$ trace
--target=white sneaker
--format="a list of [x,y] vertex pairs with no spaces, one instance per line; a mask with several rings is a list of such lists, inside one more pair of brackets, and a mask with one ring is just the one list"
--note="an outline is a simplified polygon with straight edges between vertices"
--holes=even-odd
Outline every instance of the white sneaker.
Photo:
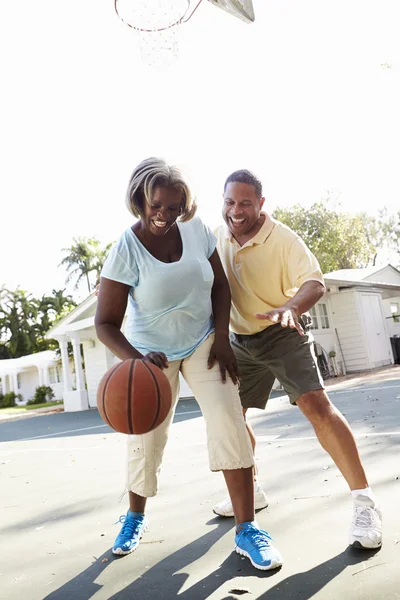
[[[268,507],[268,501],[266,495],[258,481],[254,481],[254,492],[255,510],[259,510]],[[233,507],[230,498],[228,498],[213,506],[213,512],[219,516],[226,517],[234,517]]]
[[375,504],[373,500],[366,496],[362,495],[358,495],[354,500],[354,513],[349,535],[349,545],[357,548],[372,549],[379,548],[382,544],[382,514],[380,508]]

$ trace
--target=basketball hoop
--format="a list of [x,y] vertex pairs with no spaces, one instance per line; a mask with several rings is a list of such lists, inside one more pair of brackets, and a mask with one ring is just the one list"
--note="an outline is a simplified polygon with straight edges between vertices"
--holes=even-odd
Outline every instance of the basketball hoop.
[[203,0],[198,0],[193,9],[191,0],[114,0],[115,12],[122,21],[137,32],[143,62],[149,66],[161,68],[170,64],[179,56],[179,45],[178,41],[179,26],[190,19]]
[[[179,48],[178,37],[180,26],[191,18],[203,0],[114,0],[115,12],[122,21],[137,32],[143,62],[149,66],[164,67],[172,63],[179,56]],[[248,23],[254,22],[254,13],[252,0],[207,0],[213,5]]]

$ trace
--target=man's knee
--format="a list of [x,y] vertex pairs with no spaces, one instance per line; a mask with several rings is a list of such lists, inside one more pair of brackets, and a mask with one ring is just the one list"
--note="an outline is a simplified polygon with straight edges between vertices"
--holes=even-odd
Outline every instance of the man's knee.
[[310,421],[319,420],[319,421],[329,419],[336,412],[326,393],[323,389],[318,389],[302,394],[296,401],[297,405],[303,413]]

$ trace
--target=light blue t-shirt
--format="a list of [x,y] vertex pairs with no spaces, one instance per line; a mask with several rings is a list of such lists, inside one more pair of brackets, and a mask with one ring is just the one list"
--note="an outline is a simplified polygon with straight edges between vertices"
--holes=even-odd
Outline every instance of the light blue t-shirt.
[[127,321],[125,335],[130,343],[143,354],[153,351],[164,352],[169,360],[182,359],[192,354],[214,329],[211,298],[211,291],[214,279],[213,271],[208,259],[214,252],[216,245],[216,239],[211,230],[197,217],[185,223],[177,222],[182,241],[183,250],[181,260],[173,263],[163,263],[151,255],[129,227],[112,249],[104,264],[101,276],[131,286],[129,295]]

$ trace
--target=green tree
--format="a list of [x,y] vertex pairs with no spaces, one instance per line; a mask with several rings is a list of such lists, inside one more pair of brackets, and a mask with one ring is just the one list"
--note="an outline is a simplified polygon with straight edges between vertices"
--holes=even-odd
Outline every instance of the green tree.
[[3,287],[0,294],[0,317],[1,339],[6,344],[10,358],[14,358],[32,353],[36,347],[35,330],[35,323],[38,313],[38,301],[24,291],[18,289],[14,291],[8,290]]
[[38,314],[39,318],[35,324],[37,351],[58,348],[58,344],[54,341],[45,339],[45,335],[52,326],[77,306],[71,295],[65,295],[65,290],[57,290],[53,289],[51,296],[43,295],[38,305]]
[[395,257],[395,266],[400,268],[400,210],[394,214],[389,214],[385,209],[382,213],[383,227],[383,240],[386,247],[394,253]]
[[57,346],[56,342],[45,339],[45,335],[55,321],[66,314],[76,305],[71,296],[65,295],[63,290],[53,290],[52,296],[43,296],[41,301],[21,289],[10,290],[4,287],[0,291],[0,358],[15,358],[48,349],[52,349]]
[[309,209],[297,204],[287,208],[278,208],[273,212],[272,216],[287,225],[299,235],[317,258],[324,273],[340,269],[365,267],[374,260],[377,251],[379,220],[374,221],[364,213],[359,213],[354,215],[335,210],[328,199],[314,203]]
[[[109,250],[112,244],[102,247],[100,241],[95,238],[89,238],[81,237],[79,238],[73,238],[73,242],[70,248],[65,248],[61,250],[68,253],[61,262],[59,266],[64,266],[69,274],[66,280],[67,285],[73,279],[75,279],[75,290],[83,278],[86,280],[89,293],[93,290],[100,279],[101,270]],[[95,282],[91,282],[90,274],[95,274]]]

